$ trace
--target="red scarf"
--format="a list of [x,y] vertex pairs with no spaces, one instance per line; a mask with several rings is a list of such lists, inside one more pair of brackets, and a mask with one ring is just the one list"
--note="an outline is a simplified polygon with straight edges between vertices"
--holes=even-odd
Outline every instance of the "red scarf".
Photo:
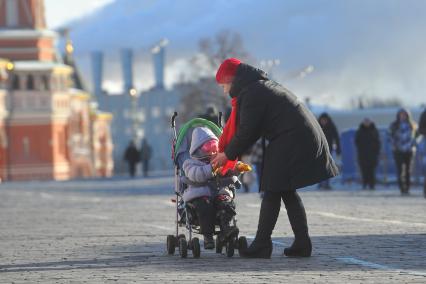
[[232,108],[230,116],[226,123],[225,127],[224,127],[222,135],[220,136],[219,143],[219,152],[224,152],[225,149],[232,139],[235,133],[237,128],[237,124],[236,120],[237,112],[236,107],[237,109],[237,98],[235,97],[233,98],[232,99]]
[[[237,98],[235,97],[233,98],[232,99],[232,108],[230,116],[228,120],[227,121],[219,140],[219,152],[224,152],[225,149],[232,139],[237,129]],[[233,161],[228,160],[224,166],[223,165],[222,172],[221,170],[222,175],[226,175],[227,171],[231,169],[234,169],[237,162],[237,159]]]

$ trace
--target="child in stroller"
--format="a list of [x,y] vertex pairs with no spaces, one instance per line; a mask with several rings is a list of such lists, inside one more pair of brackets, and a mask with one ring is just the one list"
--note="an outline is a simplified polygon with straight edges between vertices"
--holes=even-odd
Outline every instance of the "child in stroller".
[[[186,259],[188,250],[192,251],[194,258],[200,257],[200,245],[198,237],[193,237],[193,233],[203,234],[205,239],[205,248],[210,249],[216,247],[216,253],[221,253],[225,247],[227,257],[233,257],[234,249],[243,250],[247,247],[247,239],[243,236],[238,236],[239,232],[237,226],[236,214],[234,201],[236,190],[241,184],[235,174],[249,170],[243,167],[235,167],[236,173],[227,172],[223,168],[214,170],[210,164],[210,159],[215,155],[217,142],[222,132],[221,128],[213,122],[199,118],[195,118],[182,125],[177,134],[176,130],[175,121],[177,114],[176,111],[171,120],[174,137],[172,151],[172,157],[175,167],[175,187],[176,199],[171,201],[176,202],[176,234],[167,236],[167,251],[169,255],[173,255],[177,247],[181,257]],[[189,239],[187,240],[185,234],[178,234],[181,226],[185,226],[189,234]],[[216,243],[212,243],[213,235],[217,235]],[[218,224],[220,230],[215,229]]]
[[230,224],[235,214],[234,193],[232,188],[233,184],[229,185],[222,185],[218,187],[213,183],[215,175],[214,170],[210,164],[211,159],[217,154],[218,148],[218,139],[210,129],[206,127],[195,127],[192,133],[191,145],[189,153],[191,158],[185,160],[183,164],[183,170],[187,179],[185,182],[188,186],[183,195],[183,199],[188,205],[194,209],[200,226],[200,232],[204,237],[204,249],[214,249],[215,246],[213,237],[215,226],[215,220],[219,221],[221,233],[220,237],[222,241],[233,237],[238,234],[238,228]]

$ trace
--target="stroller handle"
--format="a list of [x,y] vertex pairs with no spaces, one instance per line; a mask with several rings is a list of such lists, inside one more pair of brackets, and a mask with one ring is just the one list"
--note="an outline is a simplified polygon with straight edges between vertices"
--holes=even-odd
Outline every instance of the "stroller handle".
[[177,111],[176,113],[175,111],[174,113],[171,120],[171,126],[173,129],[176,125],[175,120],[178,115]]

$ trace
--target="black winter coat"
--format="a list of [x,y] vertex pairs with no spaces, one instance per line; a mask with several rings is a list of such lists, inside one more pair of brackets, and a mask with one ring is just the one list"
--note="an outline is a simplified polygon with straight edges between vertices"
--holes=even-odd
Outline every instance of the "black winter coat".
[[263,71],[246,64],[240,64],[237,70],[230,93],[231,97],[237,97],[237,117],[238,121],[237,131],[225,150],[226,156],[230,159],[234,159],[242,155],[246,151],[262,136],[270,142],[266,149],[261,181],[261,189],[267,191],[273,191],[277,192],[293,190],[314,184],[337,175],[338,170],[331,156],[325,136],[313,114],[289,91],[277,83],[268,79]]
[[333,145],[335,145],[336,154],[340,155],[341,153],[340,140],[338,131],[336,126],[329,115],[326,113],[322,113],[319,117],[318,121],[322,120],[320,119],[325,117],[328,121],[328,123],[324,126],[320,124],[321,127],[326,137],[328,145],[331,153],[333,149]]
[[370,166],[374,167],[377,166],[378,159],[381,145],[380,140],[379,133],[374,123],[371,123],[368,127],[363,124],[360,125],[355,135],[355,142],[357,149],[358,156],[358,160],[361,166]]
[[124,156],[124,160],[128,162],[128,163],[135,164],[139,162],[140,160],[140,154],[136,147],[134,145],[130,145],[126,148]]
[[420,135],[421,134],[425,136],[426,136],[426,109],[422,112],[419,122],[419,127],[418,131]]

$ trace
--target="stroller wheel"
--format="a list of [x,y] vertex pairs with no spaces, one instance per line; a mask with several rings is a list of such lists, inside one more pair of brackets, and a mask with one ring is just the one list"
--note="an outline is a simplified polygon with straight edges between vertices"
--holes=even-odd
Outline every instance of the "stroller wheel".
[[223,249],[223,245],[220,240],[220,238],[221,237],[217,236],[215,241],[216,243],[215,245],[216,249],[216,253],[221,254]]
[[167,238],[167,251],[169,255],[173,255],[175,253],[175,249],[177,242],[177,240],[175,236],[173,235],[168,235]]
[[178,240],[179,246],[179,253],[181,257],[182,258],[186,258],[187,256],[188,247],[186,239],[183,238],[179,238],[179,242]]
[[200,256],[200,244],[199,239],[195,237],[194,239],[193,237],[191,244],[193,256],[195,258],[199,258]]
[[229,240],[226,244],[226,253],[227,257],[233,257],[234,255],[235,243],[233,239],[231,240]]
[[238,240],[238,251],[240,255],[241,255],[243,251],[247,249],[248,245],[247,240],[245,236],[240,236]]

